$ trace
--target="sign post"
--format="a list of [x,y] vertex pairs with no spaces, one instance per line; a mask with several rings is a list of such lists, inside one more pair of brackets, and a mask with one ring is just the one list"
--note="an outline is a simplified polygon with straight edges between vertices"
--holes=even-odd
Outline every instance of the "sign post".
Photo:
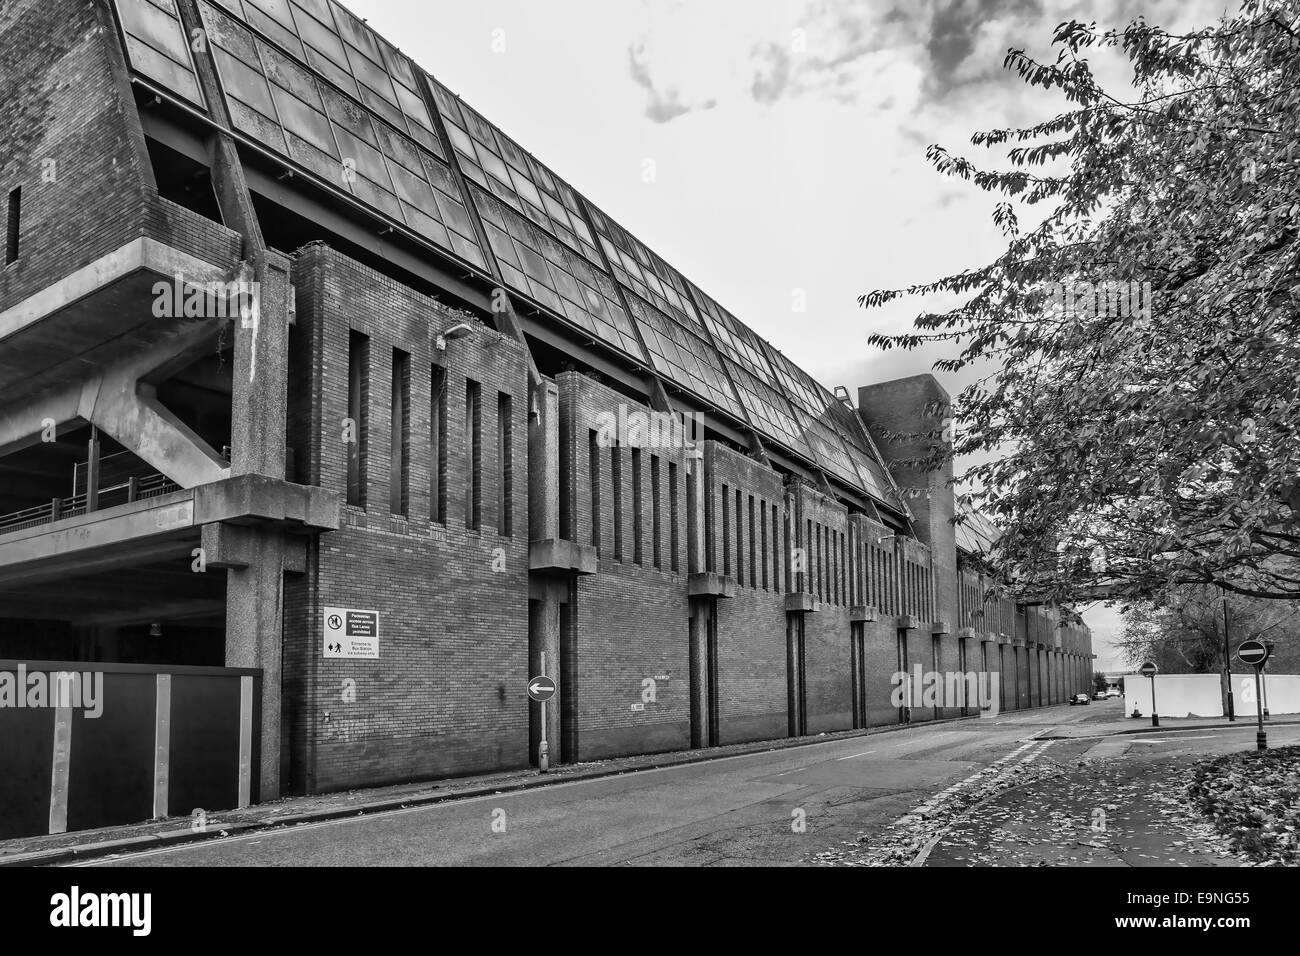
[[1143,676],[1150,678],[1151,682],[1151,704],[1152,710],[1151,719],[1153,727],[1159,727],[1159,720],[1157,708],[1154,679],[1158,670],[1157,665],[1153,662],[1148,660],[1142,664],[1138,672]]
[[1263,718],[1266,722],[1270,719],[1267,697],[1267,663],[1271,658],[1275,646],[1273,642],[1265,641],[1266,657],[1261,669],[1261,674]]
[[546,664],[546,653],[541,651],[540,662],[541,675],[530,679],[527,688],[528,696],[539,704],[540,712],[540,740],[538,748],[538,760],[539,772],[546,773],[549,768],[549,760],[546,717],[546,703],[555,695],[556,687],[554,680],[545,676]]
[[1254,639],[1243,642],[1238,648],[1237,655],[1242,662],[1252,665],[1255,671],[1256,706],[1257,714],[1257,750],[1267,750],[1267,739],[1263,721],[1264,711],[1262,698],[1261,677],[1262,670],[1269,656],[1269,649],[1262,643]]

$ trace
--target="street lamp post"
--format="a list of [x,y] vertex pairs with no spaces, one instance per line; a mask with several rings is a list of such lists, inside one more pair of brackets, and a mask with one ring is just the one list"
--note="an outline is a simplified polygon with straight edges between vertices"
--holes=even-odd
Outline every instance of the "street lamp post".
[[1231,670],[1230,666],[1231,654],[1229,639],[1228,616],[1228,603],[1225,595],[1223,599],[1224,639],[1224,670],[1227,693],[1226,701],[1227,709],[1227,717],[1230,722],[1235,722],[1235,717]]

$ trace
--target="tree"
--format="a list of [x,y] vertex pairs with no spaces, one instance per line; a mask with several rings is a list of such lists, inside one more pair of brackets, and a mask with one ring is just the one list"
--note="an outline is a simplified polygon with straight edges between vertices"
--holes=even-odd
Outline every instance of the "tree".
[[[1200,587],[1180,587],[1168,593],[1162,607],[1146,602],[1136,604],[1126,609],[1124,629],[1116,645],[1134,667],[1147,659],[1155,661],[1162,673],[1217,673],[1223,670],[1225,653],[1223,595],[1216,589]],[[1230,665],[1242,671],[1251,670],[1236,659],[1234,650],[1242,641],[1253,639],[1275,643],[1275,651],[1269,668],[1275,672],[1290,672],[1300,654],[1300,607],[1291,602],[1236,597],[1229,599],[1229,631],[1226,649]]]
[[1109,686],[1109,682],[1104,673],[1098,672],[1094,672],[1093,676],[1094,692],[1105,692]]
[[[1072,108],[1033,127],[980,132],[973,145],[1005,149],[1010,169],[984,169],[936,144],[926,154],[936,169],[1001,197],[992,214],[1008,244],[993,263],[904,290],[876,290],[858,299],[868,309],[907,295],[959,294],[965,303],[946,311],[921,313],[908,334],[870,336],[875,347],[912,349],[935,341],[958,347],[958,354],[935,363],[936,370],[976,369],[981,376],[956,399],[962,426],[951,445],[933,435],[933,452],[908,464],[935,467],[949,457],[984,459],[961,474],[978,508],[1004,528],[995,558],[1013,592],[1040,600],[1155,599],[1185,584],[1215,585],[1232,593],[1267,598],[1300,598],[1300,239],[1300,0],[1247,0],[1236,15],[1189,35],[1172,35],[1138,19],[1115,31],[1071,20],[1055,28],[1056,62],[1042,63],[1013,48],[1004,65],[1033,87],[1063,92]],[[1133,65],[1133,87],[1126,99],[1102,89],[1083,53],[1117,51]],[[1036,227],[1021,229],[1020,214],[1039,205],[1047,210]]]

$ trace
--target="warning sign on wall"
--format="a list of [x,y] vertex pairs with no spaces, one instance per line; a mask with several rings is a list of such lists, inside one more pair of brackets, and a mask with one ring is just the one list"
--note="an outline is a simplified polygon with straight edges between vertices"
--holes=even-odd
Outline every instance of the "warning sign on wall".
[[323,611],[324,658],[361,659],[379,659],[379,612],[375,610],[325,607]]

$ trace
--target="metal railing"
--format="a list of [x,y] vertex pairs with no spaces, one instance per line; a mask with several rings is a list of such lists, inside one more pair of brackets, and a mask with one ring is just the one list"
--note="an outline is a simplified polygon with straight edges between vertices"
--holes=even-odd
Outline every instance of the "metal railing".
[[[65,518],[86,514],[88,505],[86,493],[65,498],[54,498],[49,502],[0,517],[0,535],[51,523]],[[96,510],[164,495],[181,489],[180,485],[161,474],[152,474],[144,477],[130,477],[126,481],[100,488]]]

